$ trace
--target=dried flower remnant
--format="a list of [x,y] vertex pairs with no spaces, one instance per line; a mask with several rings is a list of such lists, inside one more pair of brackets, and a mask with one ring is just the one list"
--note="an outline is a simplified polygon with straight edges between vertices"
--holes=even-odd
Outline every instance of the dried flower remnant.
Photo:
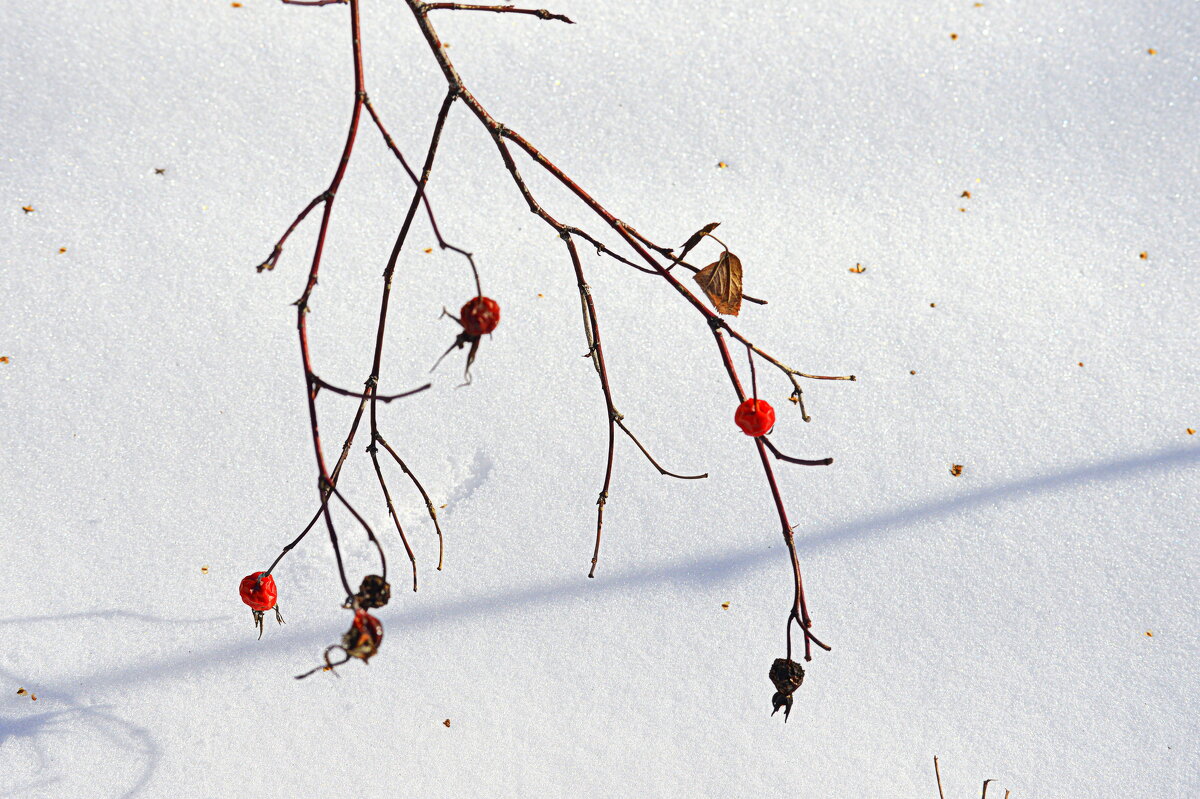
[[367,609],[373,609],[386,606],[389,602],[391,593],[390,585],[381,575],[367,575],[362,582],[358,593],[348,599],[346,606]]
[[786,723],[793,705],[793,694],[804,681],[804,670],[800,663],[784,658],[779,658],[774,661],[768,676],[776,688],[776,692],[772,698],[773,708],[773,716],[780,708],[784,709]]
[[963,472],[963,465],[959,464],[952,464],[950,468],[950,472],[952,476],[961,476]]
[[[359,659],[366,663],[377,653],[384,634],[383,626],[379,619],[360,608],[356,610],[351,626],[342,637],[341,643],[328,646],[324,653],[324,665],[318,666],[303,674],[297,675],[295,679],[303,679],[317,672],[333,671],[336,677],[336,667],[343,665],[353,659]],[[330,659],[330,653],[340,649],[343,656],[341,660],[335,662]]]
[[349,657],[361,659],[366,663],[377,652],[383,637],[383,628],[381,622],[363,609],[355,612],[355,617],[351,627],[344,635],[341,646]]

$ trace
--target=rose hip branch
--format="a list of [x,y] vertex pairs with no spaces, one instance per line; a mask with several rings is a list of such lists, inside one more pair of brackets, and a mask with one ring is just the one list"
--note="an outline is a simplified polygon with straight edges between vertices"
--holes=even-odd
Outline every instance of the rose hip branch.
[[[476,294],[462,305],[457,317],[445,311],[462,329],[443,356],[456,349],[468,348],[465,373],[467,382],[483,336],[492,334],[500,320],[500,304],[483,294],[473,254],[444,241],[426,192],[442,132],[453,104],[461,102],[486,130],[524,203],[565,243],[578,285],[588,356],[598,375],[607,410],[608,442],[605,475],[597,503],[596,536],[589,577],[595,576],[615,454],[616,429],[620,429],[663,476],[699,480],[708,474],[682,475],[663,469],[631,431],[615,406],[592,289],[585,277],[575,238],[588,242],[601,255],[664,281],[706,321],[738,401],[733,421],[755,443],[791,559],[794,595],[786,620],[786,657],[776,660],[769,673],[777,689],[772,705],[790,714],[793,693],[803,680],[803,668],[791,658],[793,622],[803,635],[806,661],[812,659],[812,644],[830,649],[813,634],[792,529],[769,457],[797,465],[829,465],[833,459],[806,460],[785,455],[768,439],[776,424],[775,408],[758,396],[756,359],[773,367],[791,384],[790,398],[803,421],[809,421],[799,380],[855,380],[854,376],[814,375],[792,368],[735,330],[725,317],[738,315],[743,301],[765,305],[765,300],[743,294],[741,261],[712,234],[718,224],[708,224],[689,237],[678,250],[657,244],[611,213],[520,134],[496,121],[463,82],[430,20],[432,11],[483,11],[571,23],[565,16],[540,9],[405,0],[448,86],[420,172],[413,171],[388,132],[365,90],[359,22],[360,0],[301,2],[282,0],[288,5],[349,5],[355,84],[350,126],[341,157],[329,187],[306,206],[281,237],[260,270],[274,269],[287,238],[310,213],[321,205],[322,216],[307,283],[298,303],[297,322],[317,468],[320,506],[306,529],[283,549],[272,568],[299,543],[320,518],[324,518],[347,597],[345,606],[355,612],[355,621],[342,644],[326,650],[325,665],[315,670],[329,670],[351,658],[368,659],[382,641],[382,625],[364,609],[379,607],[379,594],[366,590],[368,581],[386,582],[386,560],[366,521],[342,497],[335,486],[368,402],[370,406],[370,451],[386,505],[412,563],[415,591],[416,559],[400,524],[378,460],[378,443],[390,453],[421,493],[441,540],[435,509],[420,483],[378,431],[376,403],[403,396],[378,394],[385,329],[394,271],[418,208],[423,206],[438,245],[466,258],[475,281]],[[351,154],[364,108],[415,189],[385,269],[372,369],[362,393],[335,389],[319,378],[312,369],[307,338],[307,302],[315,286],[333,203]],[[634,258],[622,255],[580,226],[562,223],[542,205],[526,183],[514,157],[514,148],[575,195],[628,249]],[[349,509],[379,549],[382,575],[368,575],[357,595],[350,592],[329,507],[331,493]],[[361,401],[333,472],[327,471],[318,428],[316,393],[322,387]],[[746,396],[727,346],[727,337],[745,346],[751,374],[751,397]],[[718,259],[702,269],[686,261],[688,255],[710,238],[722,247]],[[677,266],[691,272],[704,300],[674,275]],[[330,650],[342,649],[343,659],[330,661]]]

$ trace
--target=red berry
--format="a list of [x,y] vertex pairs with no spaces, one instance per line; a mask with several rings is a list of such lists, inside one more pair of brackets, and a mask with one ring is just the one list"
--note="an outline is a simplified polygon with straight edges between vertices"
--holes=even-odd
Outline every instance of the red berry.
[[746,435],[756,437],[764,435],[771,430],[775,423],[775,413],[771,405],[763,400],[747,399],[738,406],[735,415],[734,421]]
[[461,323],[466,334],[472,336],[479,336],[490,333],[497,327],[500,319],[500,309],[497,302],[487,297],[477,296],[463,305],[460,311]]
[[266,575],[259,584],[258,579],[262,572],[256,572],[243,578],[240,584],[240,594],[243,602],[256,612],[264,612],[275,607],[277,603],[277,590],[275,582],[271,575]]

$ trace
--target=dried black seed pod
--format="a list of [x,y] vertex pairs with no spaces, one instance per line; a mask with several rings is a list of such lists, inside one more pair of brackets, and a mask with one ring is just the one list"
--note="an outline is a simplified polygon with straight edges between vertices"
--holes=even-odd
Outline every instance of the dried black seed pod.
[[777,690],[772,699],[774,708],[772,716],[781,708],[784,708],[786,722],[793,704],[793,693],[802,684],[804,677],[804,670],[800,664],[789,659],[780,658],[775,660],[768,675]]
[[353,598],[359,608],[366,609],[378,608],[387,605],[390,598],[390,585],[380,575],[367,575],[361,583],[359,591]]

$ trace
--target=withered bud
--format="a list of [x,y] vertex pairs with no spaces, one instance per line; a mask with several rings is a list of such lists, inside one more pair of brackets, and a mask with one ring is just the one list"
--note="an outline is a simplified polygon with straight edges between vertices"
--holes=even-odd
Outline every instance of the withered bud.
[[371,609],[386,606],[390,599],[390,585],[380,575],[367,575],[361,583],[359,591],[354,597],[357,606],[363,609]]
[[774,709],[772,715],[784,708],[786,722],[793,704],[793,693],[802,684],[804,677],[804,671],[800,663],[785,658],[775,659],[769,673],[769,677],[777,690],[772,699]]
[[348,657],[361,659],[366,663],[377,651],[383,637],[383,626],[378,619],[362,610],[357,610],[351,628],[343,635],[342,646]]

